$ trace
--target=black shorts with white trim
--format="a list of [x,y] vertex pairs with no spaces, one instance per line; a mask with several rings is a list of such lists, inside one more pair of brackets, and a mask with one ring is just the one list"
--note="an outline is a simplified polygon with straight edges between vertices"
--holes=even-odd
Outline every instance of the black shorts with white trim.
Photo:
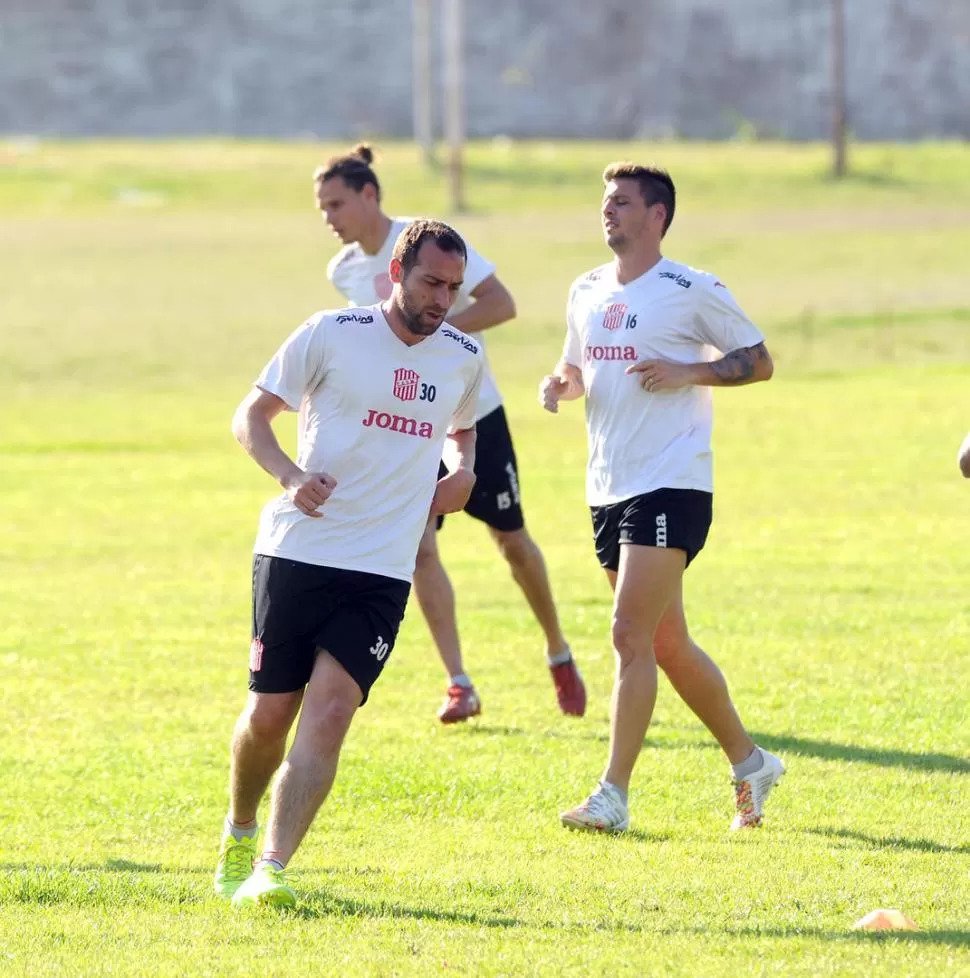
[[618,570],[621,544],[631,544],[650,547],[680,549],[686,552],[688,566],[704,546],[712,521],[712,494],[701,490],[663,488],[612,504],[590,507],[596,553],[602,567],[614,571]]
[[358,684],[366,703],[371,687],[381,673],[394,646],[410,592],[409,582],[376,574],[303,563],[286,558],[256,554],[253,563],[253,614],[249,689],[256,692],[277,693],[302,690],[309,681],[319,650],[326,650]]
[[[521,504],[516,456],[504,408],[500,406],[476,422],[476,459],[474,469],[477,478],[470,498],[463,511],[494,529],[501,531],[515,531],[524,528],[524,517]],[[439,468],[439,479],[448,474],[443,462]],[[437,525],[440,530],[444,518],[439,516]]]

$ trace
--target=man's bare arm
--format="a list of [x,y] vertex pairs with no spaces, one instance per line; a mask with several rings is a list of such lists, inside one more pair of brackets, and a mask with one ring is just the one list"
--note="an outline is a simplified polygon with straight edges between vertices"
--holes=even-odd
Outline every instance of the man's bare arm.
[[735,350],[716,361],[708,363],[679,364],[657,359],[645,360],[626,368],[626,374],[640,374],[640,383],[645,391],[653,393],[681,388],[687,386],[738,386],[769,380],[773,373],[773,362],[763,342],[756,345]]
[[447,435],[442,455],[442,460],[450,473],[463,469],[474,472],[475,456],[475,449],[477,438],[476,427],[468,428]]
[[442,454],[442,459],[449,473],[438,481],[432,502],[431,511],[434,515],[457,512],[463,509],[468,502],[476,480],[474,470],[477,430],[473,427],[448,434]]
[[552,413],[557,413],[559,400],[573,400],[582,397],[585,393],[581,369],[561,359],[555,369],[553,374],[545,376],[539,385],[539,401],[544,408]]
[[773,371],[773,361],[763,342],[754,346],[737,349],[727,354],[719,360],[704,364],[698,364],[698,379],[694,381],[697,385],[725,386],[735,386],[765,381],[771,378]]
[[470,294],[475,300],[468,308],[452,316],[445,317],[450,324],[465,333],[475,333],[498,325],[515,317],[516,309],[513,297],[496,275],[490,275],[474,288]]
[[251,458],[278,481],[296,507],[309,516],[318,518],[321,514],[316,510],[329,498],[337,482],[325,473],[306,473],[282,450],[272,427],[272,420],[287,408],[282,399],[255,386],[239,405],[233,417],[232,428],[234,435]]

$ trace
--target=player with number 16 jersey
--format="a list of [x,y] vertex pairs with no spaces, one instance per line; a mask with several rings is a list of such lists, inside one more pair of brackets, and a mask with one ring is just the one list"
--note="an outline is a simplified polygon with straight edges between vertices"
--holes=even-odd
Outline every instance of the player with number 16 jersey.
[[619,162],[606,168],[601,213],[605,240],[615,259],[580,277],[571,288],[567,306],[567,337],[557,369],[540,384],[540,401],[547,410],[557,412],[559,401],[585,397],[589,450],[586,484],[596,552],[614,594],[611,639],[617,658],[608,764],[598,786],[580,805],[559,815],[563,824],[571,828],[621,832],[629,826],[628,789],[656,699],[658,665],[683,699],[714,735],[731,763],[735,784],[735,829],[760,826],[765,798],[785,770],[781,761],[755,744],[741,722],[719,668],[690,637],[683,606],[682,577],[705,543],[712,520],[711,386],[735,386],[770,379],[773,367],[762,336],[717,277],[664,258],[660,246],[675,213],[675,187],[666,170]]

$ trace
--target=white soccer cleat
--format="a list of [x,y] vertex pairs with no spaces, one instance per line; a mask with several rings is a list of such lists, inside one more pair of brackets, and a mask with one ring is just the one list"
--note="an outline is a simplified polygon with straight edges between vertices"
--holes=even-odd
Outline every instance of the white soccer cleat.
[[581,830],[618,833],[626,830],[629,826],[629,817],[627,807],[616,788],[601,781],[598,788],[578,807],[560,814],[560,820],[564,827]]
[[760,769],[747,777],[734,781],[736,802],[736,813],[731,824],[731,830],[760,827],[762,823],[763,806],[770,792],[784,774],[786,769],[781,759],[761,748],[763,763]]

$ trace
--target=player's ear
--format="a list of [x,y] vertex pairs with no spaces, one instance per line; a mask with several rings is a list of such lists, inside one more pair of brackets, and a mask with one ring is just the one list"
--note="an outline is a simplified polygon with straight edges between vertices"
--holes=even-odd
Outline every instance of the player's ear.
[[392,258],[389,267],[389,276],[392,283],[399,284],[403,281],[404,276],[403,272],[403,268],[400,260],[396,258]]

